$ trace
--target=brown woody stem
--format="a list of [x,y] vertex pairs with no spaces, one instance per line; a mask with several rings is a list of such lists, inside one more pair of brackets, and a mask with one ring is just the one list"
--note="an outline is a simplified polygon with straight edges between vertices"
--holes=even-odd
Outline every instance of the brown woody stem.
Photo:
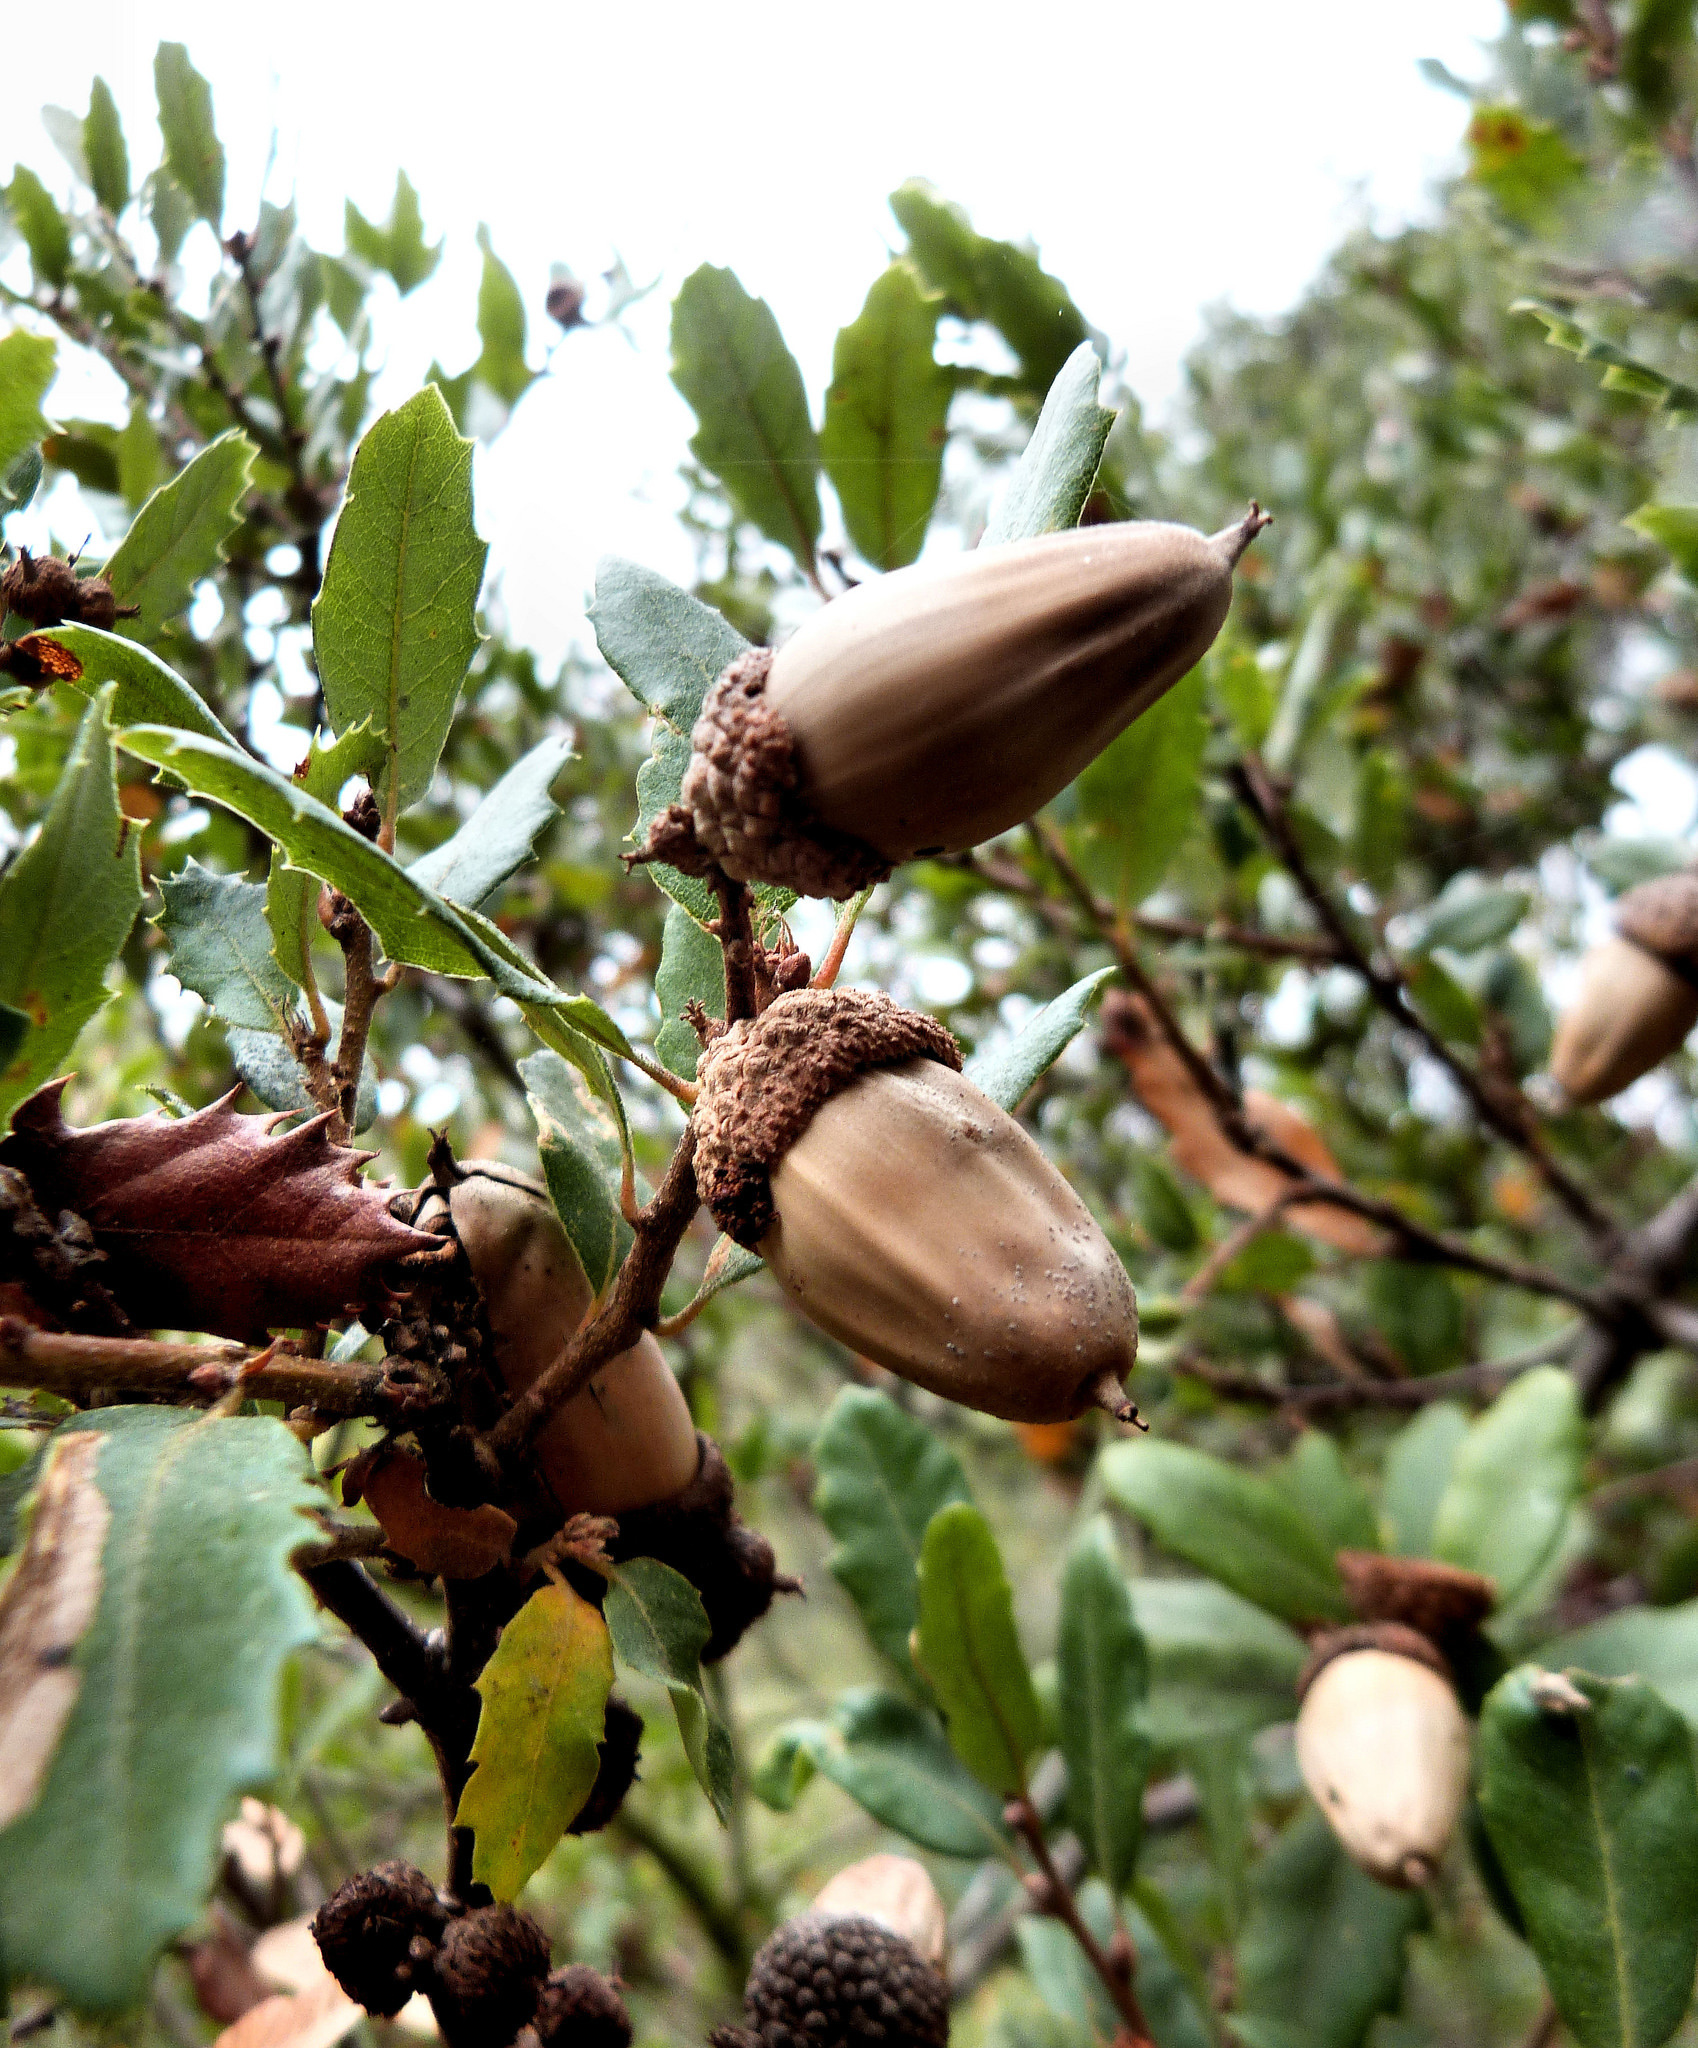
[[1102,1946],[1081,1915],[1071,1885],[1057,1867],[1046,1839],[1042,1818],[1030,1800],[1022,1796],[1009,1802],[1003,1814],[1008,1824],[1023,1839],[1040,1874],[1044,1887],[1039,1909],[1066,1925],[1114,2004],[1129,2038],[1128,2048],[1154,2048],[1153,2040],[1134,1988],[1136,1957],[1127,1943],[1128,1959],[1119,1964]]
[[247,1398],[276,1400],[326,1416],[382,1415],[391,1404],[382,1364],[339,1366],[289,1355],[251,1351],[228,1343],[194,1344],[147,1339],[76,1335],[43,1331],[17,1317],[0,1317],[0,1375],[6,1383],[43,1389],[86,1405],[100,1392],[170,1397],[177,1405],[211,1404],[238,1386]]

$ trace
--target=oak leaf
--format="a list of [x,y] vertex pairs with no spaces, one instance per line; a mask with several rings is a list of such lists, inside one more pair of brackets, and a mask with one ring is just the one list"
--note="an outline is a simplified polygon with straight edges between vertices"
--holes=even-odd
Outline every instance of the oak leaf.
[[175,1120],[161,1113],[74,1129],[62,1119],[62,1079],[42,1088],[15,1111],[12,1134],[0,1145],[0,1162],[23,1171],[44,1211],[70,1210],[85,1219],[109,1263],[102,1278],[139,1327],[199,1330],[251,1343],[273,1328],[327,1323],[381,1301],[400,1264],[414,1254],[440,1255],[439,1241],[393,1219],[381,1190],[360,1180],[359,1169],[375,1155],[332,1143],[325,1114],[278,1133],[279,1116],[247,1116],[234,1111],[237,1089],[204,1109]]

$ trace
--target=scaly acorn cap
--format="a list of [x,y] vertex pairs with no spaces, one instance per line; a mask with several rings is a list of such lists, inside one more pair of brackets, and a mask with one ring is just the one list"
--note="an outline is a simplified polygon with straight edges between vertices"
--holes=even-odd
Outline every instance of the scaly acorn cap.
[[534,2014],[550,1967],[550,1946],[546,1933],[532,1916],[508,1904],[496,1904],[470,1911],[447,1925],[439,1945],[427,1995],[447,2048],[483,2048],[509,2043]]
[[589,1965],[575,1964],[553,1970],[544,1984],[529,2025],[518,2034],[514,2048],[629,2048],[633,2030],[618,1980],[604,1976]]
[[710,2038],[714,2048],[946,2048],[950,1999],[944,1976],[905,1939],[870,1920],[807,1913],[783,1924],[756,1954],[745,1988],[743,2028],[718,2028]]
[[1122,1389],[1137,1350],[1136,1300],[1122,1264],[1083,1202],[1020,1125],[961,1074],[953,1039],[936,1020],[902,1010],[883,995],[805,989],[782,996],[756,1019],[735,1024],[702,1055],[695,1115],[698,1183],[722,1230],[760,1253],[806,1317],[851,1348],[943,1397],[1016,1422],[1067,1421],[1095,1404],[1130,1422],[1137,1413]]
[[1616,904],[1614,923],[1619,935],[1668,960],[1688,965],[1698,960],[1698,873],[1684,871],[1651,879],[1625,892]]
[[736,879],[787,885],[802,894],[846,898],[910,858],[971,848],[1035,813],[1191,667],[1214,641],[1230,607],[1233,566],[1267,521],[1254,505],[1243,520],[1211,538],[1177,524],[1132,521],[1070,530],[902,569],[860,585],[815,614],[777,652],[755,648],[731,665],[710,690],[694,729],[680,799],[656,820],[638,860],[662,860],[697,875],[716,864]]
[[934,1968],[943,1971],[947,1950],[947,1911],[927,1868],[914,1858],[890,1853],[874,1853],[841,1870],[817,1893],[810,1911],[815,1917],[868,1919],[908,1941]]
[[394,1859],[347,1879],[319,1908],[309,1926],[327,1969],[354,2002],[379,2017],[393,2017],[430,1978],[436,1949],[449,1919],[448,1912],[424,1873],[404,1861]]

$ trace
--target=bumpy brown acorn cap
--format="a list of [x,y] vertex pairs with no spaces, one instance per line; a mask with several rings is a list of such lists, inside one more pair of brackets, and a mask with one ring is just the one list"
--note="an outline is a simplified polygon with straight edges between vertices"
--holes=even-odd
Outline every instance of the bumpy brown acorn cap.
[[1616,905],[1615,922],[1619,935],[1667,960],[1677,970],[1698,963],[1698,873],[1687,871],[1654,878],[1626,892]]
[[517,2048],[564,2048],[628,2048],[632,2038],[632,2024],[618,1983],[585,1964],[574,1964],[553,1971],[544,1984],[528,2029],[519,2034]]
[[697,1136],[696,1173],[699,1191],[723,1231],[741,1245],[754,1249],[774,1218],[768,1176],[825,1101],[867,1071],[924,1056],[959,1071],[962,1057],[952,1034],[937,1019],[901,1008],[883,993],[804,989],[781,996],[757,1018],[738,1022],[703,1053],[698,1071],[699,1097],[692,1116]]
[[756,1955],[745,1990],[745,2027],[719,2030],[711,2039],[721,2048],[899,2048],[945,2048],[948,2036],[948,1989],[945,1979],[908,1941],[864,1918],[837,1918],[805,1914],[782,1925]]
[[635,862],[663,861],[686,873],[701,875],[717,864],[737,880],[759,879],[788,886],[801,895],[843,900],[890,874],[890,864],[871,847],[812,818],[800,793],[800,774],[791,728],[765,696],[773,651],[755,647],[728,667],[710,688],[691,735],[692,758],[682,782],[681,799],[656,818]]
[[550,1946],[545,1932],[533,1917],[509,1905],[496,1904],[470,1912],[449,1924],[438,1948],[433,1982],[426,1988],[432,2008],[448,2048],[486,2048],[486,2044],[509,2043],[534,2014],[550,1964]]
[[1477,1628],[1494,1607],[1498,1591],[1493,1580],[1466,1570],[1427,1559],[1394,1557],[1372,1551],[1340,1550],[1335,1559],[1353,1610],[1362,1622],[1386,1621],[1402,1623],[1440,1644],[1457,1632]]
[[1337,1657],[1357,1651],[1374,1650],[1410,1658],[1454,1685],[1452,1669],[1437,1645],[1425,1633],[1398,1622],[1378,1621],[1354,1624],[1319,1633],[1310,1640],[1310,1655],[1298,1677],[1296,1691],[1300,1703],[1320,1671]]
[[314,1915],[310,1928],[327,1968],[351,1999],[374,2015],[392,2017],[428,1978],[435,1949],[449,1917],[430,1881],[414,1866],[398,1860],[384,1862],[345,1881]]

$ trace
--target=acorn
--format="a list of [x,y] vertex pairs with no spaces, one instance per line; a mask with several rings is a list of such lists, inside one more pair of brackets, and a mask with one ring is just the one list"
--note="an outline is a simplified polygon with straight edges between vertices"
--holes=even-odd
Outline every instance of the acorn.
[[697,1185],[724,1233],[760,1253],[805,1317],[856,1352],[949,1400],[1020,1423],[1065,1421],[1098,1404],[1125,1421],[1137,1415],[1122,1388],[1137,1354],[1137,1304],[1122,1264],[1083,1202],[1020,1125],[961,1074],[959,1049],[943,1025],[873,992],[803,989],[780,996],[756,1019],[736,1022],[701,1055],[695,1111]]
[[715,681],[694,727],[680,799],[656,820],[639,860],[661,859],[697,874],[716,864],[733,877],[843,899],[908,859],[972,848],[1038,811],[1202,657],[1227,617],[1234,564],[1267,521],[1254,505],[1242,521],[1210,538],[1183,526],[1149,521],[1094,525],[918,564],[861,584],[813,615],[780,649],[751,648]]
[[1549,1070],[1573,1102],[1587,1104],[1609,1099],[1677,1050],[1698,1021],[1698,873],[1682,872],[1650,880],[1623,894],[1615,908],[1616,935],[1586,952],[1577,997],[1558,1022],[1550,1055]]
[[348,1996],[368,2012],[386,2018],[398,2013],[416,1991],[432,1981],[435,1954],[450,1915],[424,1873],[402,1860],[386,1861],[345,1881],[316,1912],[310,1926],[325,1965]]
[[20,549],[15,560],[0,575],[0,609],[21,616],[37,627],[53,627],[67,620],[110,631],[117,619],[139,617],[140,606],[119,606],[109,582],[103,577],[78,578],[75,558],[35,557],[26,549]]
[[[673,1497],[698,1473],[699,1446],[687,1402],[653,1335],[645,1330],[636,1343],[598,1368],[589,1385],[549,1417],[534,1442],[537,1465],[565,1512],[615,1515]],[[483,1161],[462,1168],[448,1195],[449,1212],[483,1298],[503,1379],[514,1395],[524,1392],[558,1357],[593,1305],[593,1290],[544,1188],[503,1165]]]
[[1401,1890],[1418,1887],[1432,1880],[1462,1813],[1469,1777],[1469,1729],[1444,1658],[1426,1636],[1400,1623],[1379,1623],[1342,1629],[1320,1638],[1299,1686],[1301,1704],[1295,1726],[1295,1751],[1304,1782],[1350,1858],[1378,1882]]
[[447,2048],[489,2048],[510,2042],[537,2010],[550,1966],[550,1946],[546,1933],[532,1916],[508,1904],[495,1904],[466,1913],[448,1924],[438,1948],[433,1976],[425,1989]]
[[513,2048],[629,2048],[633,2030],[618,1980],[608,1978],[589,1965],[577,1964],[554,1970],[544,1983],[530,2022],[518,2035]]
[[755,1955],[744,1993],[744,2026],[717,2029],[709,2038],[713,2048],[890,2048],[945,2048],[949,2025],[949,1990],[942,1968],[943,1906],[924,1868],[904,1857],[876,1855],[845,1871],[825,1887],[809,1911],[784,1923]]

